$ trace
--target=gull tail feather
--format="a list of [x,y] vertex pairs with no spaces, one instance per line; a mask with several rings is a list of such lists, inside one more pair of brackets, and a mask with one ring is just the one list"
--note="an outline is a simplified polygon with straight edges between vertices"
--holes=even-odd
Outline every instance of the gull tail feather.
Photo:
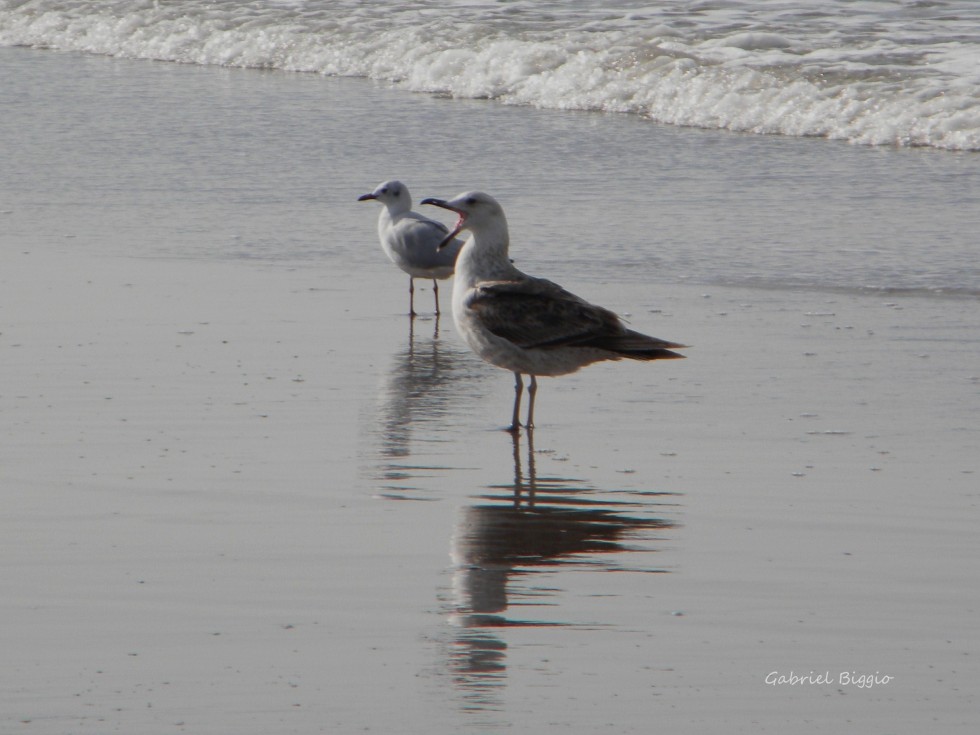
[[685,356],[671,350],[688,348],[686,345],[671,342],[648,336],[628,329],[624,334],[607,336],[591,341],[590,346],[610,351],[622,357],[639,360],[676,359],[683,359]]

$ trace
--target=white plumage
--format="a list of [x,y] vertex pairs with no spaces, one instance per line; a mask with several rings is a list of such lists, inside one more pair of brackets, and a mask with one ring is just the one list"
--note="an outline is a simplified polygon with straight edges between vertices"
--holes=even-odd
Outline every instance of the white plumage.
[[412,202],[407,186],[398,181],[392,180],[381,183],[373,192],[359,196],[358,201],[376,200],[384,205],[378,220],[378,235],[383,249],[391,261],[410,276],[410,314],[415,317],[414,302],[414,278],[432,278],[435,298],[435,314],[440,315],[437,279],[446,279],[453,275],[455,260],[462,246],[462,240],[453,240],[442,248],[437,247],[446,239],[449,229],[442,223],[428,218],[411,210]]

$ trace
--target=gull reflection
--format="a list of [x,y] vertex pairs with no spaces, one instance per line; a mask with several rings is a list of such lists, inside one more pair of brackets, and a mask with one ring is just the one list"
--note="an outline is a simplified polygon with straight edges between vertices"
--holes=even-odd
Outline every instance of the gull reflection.
[[570,625],[557,614],[563,589],[554,581],[559,571],[597,570],[663,573],[665,569],[627,566],[624,553],[656,552],[663,531],[674,525],[662,517],[674,503],[671,493],[640,490],[602,490],[581,480],[557,476],[538,476],[533,431],[526,432],[526,456],[522,451],[520,434],[513,433],[513,482],[489,487],[478,502],[461,510],[452,539],[453,574],[451,622],[457,629],[450,655],[450,667],[457,683],[473,705],[483,702],[502,683],[506,671],[504,629],[516,627]]
[[[432,322],[432,336],[416,335],[416,320],[409,320],[408,342],[393,355],[391,365],[378,392],[377,418],[371,422],[378,440],[378,449],[381,459],[376,468],[383,492],[391,492],[393,497],[405,498],[404,490],[418,490],[411,481],[445,468],[410,459],[423,453],[412,447],[417,428],[425,426],[426,431],[421,435],[433,442],[449,423],[446,419],[447,414],[458,408],[479,381],[482,367],[464,350],[440,339],[440,324],[437,316]],[[460,390],[460,381],[466,381],[467,390]]]

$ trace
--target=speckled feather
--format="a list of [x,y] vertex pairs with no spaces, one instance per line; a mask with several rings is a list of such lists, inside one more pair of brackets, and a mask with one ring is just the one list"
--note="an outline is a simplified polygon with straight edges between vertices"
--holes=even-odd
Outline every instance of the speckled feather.
[[645,360],[684,357],[668,350],[681,345],[650,337],[626,328],[618,316],[609,310],[589,303],[547,279],[527,277],[520,281],[498,281],[478,283],[467,296],[464,304],[477,315],[484,328],[521,348],[546,350],[562,347],[594,348],[611,352],[607,359],[631,358]]

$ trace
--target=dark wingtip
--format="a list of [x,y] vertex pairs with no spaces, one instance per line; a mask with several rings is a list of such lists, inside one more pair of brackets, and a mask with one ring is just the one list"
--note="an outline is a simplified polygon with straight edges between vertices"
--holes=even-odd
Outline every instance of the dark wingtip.
[[686,345],[659,339],[629,330],[626,334],[614,338],[606,345],[595,345],[602,346],[628,358],[642,360],[673,359],[685,359],[686,356],[673,351],[677,349],[687,349]]
[[686,356],[666,349],[655,349],[642,352],[631,353],[622,353],[626,356],[636,359],[647,360],[670,359],[686,359]]

